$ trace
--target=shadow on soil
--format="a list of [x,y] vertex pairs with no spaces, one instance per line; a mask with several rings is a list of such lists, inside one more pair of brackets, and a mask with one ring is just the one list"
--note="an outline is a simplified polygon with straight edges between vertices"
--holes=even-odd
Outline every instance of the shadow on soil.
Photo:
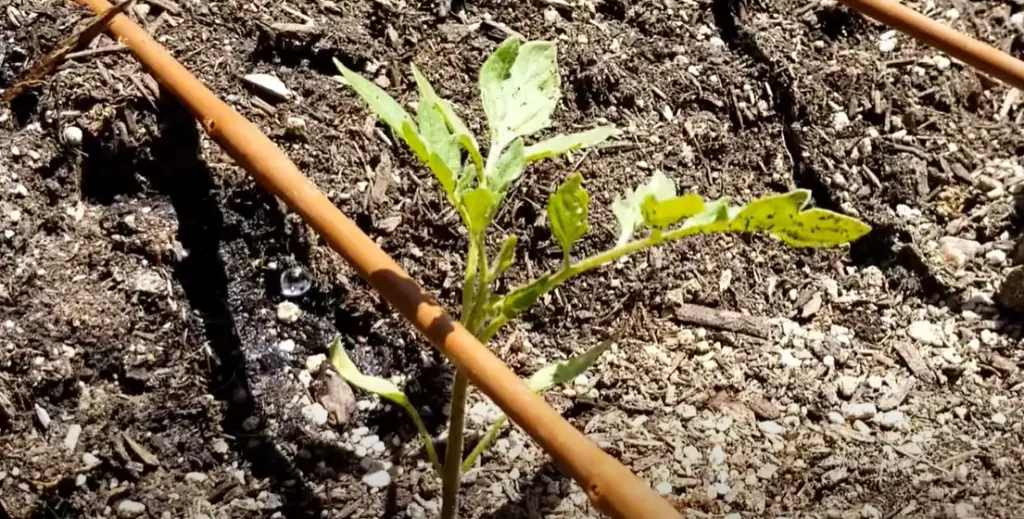
[[[537,519],[548,516],[549,514],[568,493],[566,489],[575,484],[572,480],[561,472],[549,459],[530,477],[525,477],[517,483],[520,490],[519,498],[508,501],[500,507],[488,514],[479,516],[483,519]],[[545,499],[552,496],[548,491],[549,482],[556,482],[559,488],[558,501],[545,503]]]

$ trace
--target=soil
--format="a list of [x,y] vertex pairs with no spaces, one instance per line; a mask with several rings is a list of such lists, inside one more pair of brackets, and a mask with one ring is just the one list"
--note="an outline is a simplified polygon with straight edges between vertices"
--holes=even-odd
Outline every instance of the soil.
[[[566,284],[495,339],[494,348],[521,374],[605,340],[624,321],[626,336],[585,376],[547,398],[583,431],[695,517],[1019,517],[1024,498],[1021,318],[992,302],[1020,236],[1024,106],[1016,92],[832,2],[797,0],[560,0],[455,2],[444,18],[431,1],[359,0],[268,2],[139,0],[130,13],[206,84],[264,130],[335,203],[449,308],[457,308],[466,239],[433,180],[335,77],[334,58],[378,81],[404,103],[416,99],[408,64],[415,62],[482,135],[475,76],[483,59],[509,31],[558,42],[563,94],[551,133],[584,129],[606,120],[626,130],[617,146],[533,165],[496,223],[493,245],[514,232],[521,243],[510,287],[559,263],[543,211],[548,194],[568,173],[581,171],[592,196],[594,229],[577,254],[596,253],[614,244],[611,200],[658,168],[685,190],[743,200],[796,188],[811,189],[817,206],[861,216],[874,230],[850,248],[798,251],[762,235],[701,237],[639,255]],[[64,62],[49,78],[0,112],[0,517],[433,517],[441,499],[414,432],[401,412],[357,391],[357,411],[322,425],[306,412],[331,380],[313,359],[339,334],[363,371],[400,379],[434,435],[442,435],[450,368],[295,215],[248,177],[125,51],[106,50]],[[595,517],[582,491],[518,430],[511,427],[468,477],[460,500],[463,518]],[[84,24],[89,13],[67,0],[7,0],[0,30],[0,88],[10,88],[24,70]],[[905,4],[1020,57],[1024,33],[1019,2],[934,0]],[[764,338],[688,324],[685,304],[742,312],[771,330]],[[242,75],[273,73],[294,93],[279,103],[248,87]],[[283,296],[280,273],[296,265],[309,273],[314,287],[300,298]],[[474,393],[470,418],[474,435],[484,431],[495,408]],[[303,313],[294,323],[278,320],[278,304],[296,303]],[[375,489],[362,478],[390,466],[391,485]],[[968,240],[959,260],[942,245],[944,236]],[[303,31],[274,24],[309,24]],[[91,48],[115,44],[103,36]]]

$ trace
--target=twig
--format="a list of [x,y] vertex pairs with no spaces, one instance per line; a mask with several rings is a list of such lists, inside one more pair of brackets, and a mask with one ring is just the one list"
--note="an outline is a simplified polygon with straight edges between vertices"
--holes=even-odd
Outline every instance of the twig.
[[72,60],[96,55],[123,51],[128,49],[128,47],[122,44],[115,44],[109,46],[73,52],[69,53],[64,56],[65,60]]
[[676,318],[683,322],[728,331],[739,333],[763,339],[770,339],[770,329],[767,321],[760,317],[744,315],[739,313],[690,304],[682,304],[675,312]]
[[94,17],[85,28],[62,41],[57,48],[35,64],[11,88],[4,92],[0,102],[8,103],[32,87],[37,85],[59,65],[63,62],[71,51],[91,41],[105,29],[108,22],[114,17],[123,12],[134,0],[123,0],[101,14]]

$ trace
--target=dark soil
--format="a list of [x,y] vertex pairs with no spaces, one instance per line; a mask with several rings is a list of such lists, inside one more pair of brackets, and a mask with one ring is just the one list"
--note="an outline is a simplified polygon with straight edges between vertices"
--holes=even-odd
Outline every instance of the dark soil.
[[[594,206],[593,231],[577,251],[581,257],[614,245],[613,198],[659,168],[685,190],[743,200],[796,188],[810,189],[820,207],[859,215],[875,229],[852,247],[822,251],[789,249],[767,236],[701,237],[640,255],[559,288],[495,341],[495,347],[520,374],[604,339],[620,319],[632,319],[627,339],[596,375],[597,399],[567,391],[549,397],[572,421],[651,482],[671,476],[679,505],[712,514],[858,517],[867,502],[892,518],[912,500],[918,507],[906,516],[937,516],[968,500],[982,517],[1012,517],[1021,504],[1021,412],[996,433],[963,419],[927,457],[934,462],[986,443],[966,475],[947,469],[943,498],[928,500],[929,479],[884,457],[881,443],[863,446],[817,432],[768,456],[769,441],[752,441],[728,460],[740,479],[771,455],[780,473],[725,498],[707,497],[716,472],[660,474],[657,464],[690,443],[707,452],[714,438],[674,418],[679,401],[714,414],[754,392],[796,409],[811,432],[824,430],[826,408],[815,369],[783,378],[763,360],[776,344],[711,330],[714,348],[727,347],[714,376],[666,368],[669,359],[704,355],[680,344],[674,305],[683,302],[794,321],[824,331],[837,324],[852,330],[854,343],[831,347],[885,356],[905,326],[935,308],[957,315],[997,268],[966,278],[943,270],[930,244],[947,233],[1005,250],[1021,224],[1010,196],[989,199],[971,180],[996,159],[1021,164],[1023,111],[1017,100],[999,117],[1009,90],[954,61],[947,69],[931,65],[937,52],[901,36],[894,52],[878,51],[883,27],[840,7],[802,1],[679,0],[457,1],[443,20],[432,2],[361,0],[271,2],[181,1],[177,14],[139,0],[135,18],[156,29],[158,39],[211,89],[262,128],[330,198],[447,307],[457,310],[466,241],[438,186],[407,150],[391,145],[375,118],[334,76],[333,58],[378,79],[403,103],[416,99],[409,64],[415,62],[483,135],[475,81],[479,65],[505,36],[490,20],[532,38],[557,40],[564,92],[551,133],[583,129],[605,120],[625,129],[624,145],[533,165],[498,221],[493,243],[514,232],[521,244],[510,286],[559,264],[544,212],[547,195],[569,172],[582,172]],[[399,410],[364,405],[347,424],[314,427],[299,412],[311,397],[298,374],[339,333],[366,373],[405,377],[405,388],[436,435],[442,433],[450,367],[293,213],[248,177],[126,52],[114,50],[66,62],[42,85],[0,110],[0,506],[0,518],[113,516],[124,499],[142,502],[147,517],[405,517],[438,502],[438,484],[423,467],[414,431]],[[593,515],[579,490],[530,445],[522,457],[487,456],[463,493],[463,517],[584,517]],[[0,88],[10,88],[25,68],[78,28],[89,13],[67,0],[9,0],[0,31]],[[929,14],[940,19],[957,7],[955,27],[1018,55],[1022,49],[1015,2],[936,0]],[[993,386],[918,386],[922,421],[998,394],[1019,407],[1021,386],[995,381]],[[399,472],[385,491],[372,490],[360,480],[367,470],[346,443],[356,427],[366,427],[386,443]],[[304,315],[291,325],[276,318],[281,272],[293,265],[309,270],[315,286],[295,301]],[[833,279],[844,293],[863,291],[864,271],[881,272],[885,284],[875,298],[828,302],[818,314],[804,311],[821,278]],[[243,74],[274,73],[296,94],[292,102],[269,103],[245,85]],[[819,486],[823,460],[843,452],[850,475],[836,487]],[[1012,362],[1021,362],[1019,327],[994,327]],[[286,35],[271,27],[278,22],[303,23],[295,11],[313,19],[315,31]],[[143,463],[125,434],[159,458],[159,466]],[[900,364],[865,359],[859,367],[908,371]],[[63,443],[73,423],[83,430],[70,452]],[[80,147],[64,140],[68,126],[84,130]],[[984,318],[1001,323],[1012,317],[999,311]],[[295,340],[294,353],[277,347],[283,339]],[[100,465],[85,467],[84,453],[95,455]]]

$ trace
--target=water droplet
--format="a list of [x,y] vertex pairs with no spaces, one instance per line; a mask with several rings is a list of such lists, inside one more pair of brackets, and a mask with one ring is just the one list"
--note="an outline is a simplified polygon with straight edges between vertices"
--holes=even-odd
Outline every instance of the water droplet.
[[310,290],[313,283],[309,274],[302,266],[294,266],[281,273],[280,282],[281,292],[284,297],[300,297]]

